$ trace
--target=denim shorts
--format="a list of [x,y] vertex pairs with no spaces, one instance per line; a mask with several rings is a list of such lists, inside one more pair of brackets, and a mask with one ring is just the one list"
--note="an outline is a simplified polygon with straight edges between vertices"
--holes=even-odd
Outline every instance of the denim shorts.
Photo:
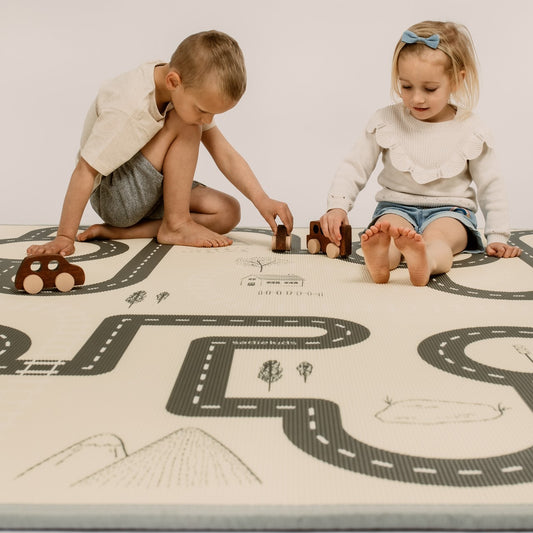
[[417,233],[422,234],[429,224],[439,218],[447,217],[456,219],[462,223],[466,230],[468,239],[466,247],[464,251],[468,253],[483,253],[485,249],[484,243],[481,235],[477,228],[477,220],[474,212],[462,207],[450,206],[421,207],[398,204],[391,202],[379,202],[373,214],[371,225],[375,223],[377,219],[386,214],[395,214],[407,220],[413,227]]

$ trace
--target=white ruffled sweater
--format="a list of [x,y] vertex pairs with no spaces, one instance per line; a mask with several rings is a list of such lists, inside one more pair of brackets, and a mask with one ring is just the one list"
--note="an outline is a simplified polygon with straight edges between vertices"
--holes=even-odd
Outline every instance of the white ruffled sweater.
[[448,205],[463,207],[476,212],[479,204],[485,218],[485,234],[488,242],[507,242],[509,234],[507,195],[504,181],[498,170],[490,133],[474,114],[467,115],[459,109],[453,120],[435,123],[424,122],[414,118],[402,104],[396,104],[377,111],[370,120],[364,133],[337,170],[328,195],[328,209],[339,208],[350,211],[359,192],[363,189],[376,166],[381,153],[384,167],[378,177],[378,183],[383,187],[376,195],[376,200],[423,207]]

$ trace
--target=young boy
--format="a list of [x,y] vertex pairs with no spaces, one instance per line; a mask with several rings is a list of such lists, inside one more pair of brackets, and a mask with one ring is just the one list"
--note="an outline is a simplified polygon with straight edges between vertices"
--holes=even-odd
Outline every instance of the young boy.
[[205,146],[226,178],[251,201],[275,233],[277,226],[275,220],[278,215],[290,234],[294,222],[287,204],[269,198],[246,162],[228,142],[213,121],[213,117],[234,107],[246,89],[246,73],[242,51],[235,40],[221,32],[209,31],[192,35],[181,43],[168,63],[149,63],[116,78],[102,87],[87,116],[82,135],[79,159],[71,178],[65,198],[57,235],[51,242],[28,247],[28,254],[58,253],[65,256],[75,253],[74,243],[83,212],[89,199],[93,207],[105,223],[92,226],[77,236],[79,241],[94,239],[156,238],[160,243],[201,247],[218,247],[230,245],[232,240],[224,235],[235,227],[240,219],[240,205],[233,197],[193,181],[201,141]]

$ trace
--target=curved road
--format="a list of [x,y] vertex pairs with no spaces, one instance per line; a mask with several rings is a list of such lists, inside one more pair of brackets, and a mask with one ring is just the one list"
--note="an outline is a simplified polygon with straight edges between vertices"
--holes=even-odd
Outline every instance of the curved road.
[[[161,245],[154,240],[150,242],[115,275],[110,279],[100,283],[78,287],[69,292],[63,293],[53,290],[45,290],[34,296],[73,296],[79,294],[95,293],[117,289],[138,283],[147,277],[173,246]],[[446,273],[432,278],[428,284],[429,288],[458,295],[471,297],[517,301],[533,300],[533,291],[515,291],[511,292],[471,288],[453,282]],[[0,293],[27,296],[27,294],[14,288],[12,280],[21,261],[0,258]],[[118,241],[95,241],[90,242],[100,247],[98,251],[90,255],[68,258],[73,262],[88,261],[122,253],[128,249],[127,245]],[[519,258],[533,268],[533,248],[520,239],[533,234],[533,230],[512,232],[509,242],[522,248],[523,252]],[[57,227],[34,230],[16,238],[0,239],[0,244],[16,242],[51,239]],[[474,254],[466,260],[455,261],[453,269],[471,267],[493,262],[498,259],[481,254]],[[360,241],[352,243],[353,255],[337,260],[360,264],[364,264],[363,258],[355,252],[360,246]],[[290,254],[308,254],[307,249],[303,248],[300,237],[293,234]],[[271,230],[252,228],[235,228],[235,232],[271,235]]]
[[[20,260],[0,259],[0,293],[24,296],[54,296],[59,297],[101,292],[118,289],[136,284],[145,279],[156,267],[165,255],[171,250],[172,246],[159,244],[153,239],[141,250],[119,271],[111,278],[102,282],[76,287],[71,291],[63,293],[56,290],[44,290],[36,295],[29,295],[23,291],[16,291],[12,280],[20,264]],[[90,243],[99,246],[98,251],[88,255],[69,257],[69,261],[74,263],[100,259],[121,254],[130,249],[127,245],[119,241],[103,240],[104,241],[95,240]],[[0,239],[0,244],[51,239],[50,235],[55,232],[57,227],[34,230],[16,238]]]
[[[167,410],[175,415],[217,417],[281,417],[285,434],[296,446],[318,459],[341,468],[375,477],[420,484],[456,486],[492,486],[533,482],[533,447],[497,457],[454,459],[433,458],[405,455],[371,446],[351,436],[344,430],[338,404],[320,398],[227,398],[226,392],[235,350],[240,348],[266,350],[297,350],[332,349],[351,346],[368,339],[370,333],[365,327],[349,321],[318,317],[212,316],[143,315],[121,315],[106,318],[71,361],[19,360],[29,347],[29,338],[22,332],[0,326],[0,374],[27,376],[36,375],[99,375],[114,369],[141,326],[170,326],[263,327],[267,333],[274,327],[313,327],[325,332],[321,335],[309,337],[231,336],[213,336],[195,339],[190,345],[167,404]],[[454,351],[449,353],[441,342],[456,342],[455,333],[438,338],[437,356],[455,360],[457,364],[463,363],[462,356],[473,364],[461,351],[472,337],[468,331],[460,335]],[[419,350],[423,358],[433,360],[437,340],[433,337],[421,343]],[[498,328],[492,335],[532,335],[529,327],[517,332],[510,328]],[[522,394],[522,381],[508,381]],[[522,395],[527,403],[530,397]],[[444,355],[438,352],[444,347]]]

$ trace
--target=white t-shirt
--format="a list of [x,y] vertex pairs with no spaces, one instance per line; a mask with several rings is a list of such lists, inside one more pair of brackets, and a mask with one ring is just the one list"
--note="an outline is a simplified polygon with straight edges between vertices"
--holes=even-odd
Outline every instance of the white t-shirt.
[[[163,126],[166,114],[173,107],[169,103],[162,114],[156,105],[155,90],[154,67],[165,64],[162,60],[143,64],[135,69],[120,75],[102,86],[88,112],[83,128],[79,155],[100,173],[94,182],[97,186],[102,176],[106,176],[130,159],[150,141]],[[214,121],[203,127],[203,132],[215,126]]]

